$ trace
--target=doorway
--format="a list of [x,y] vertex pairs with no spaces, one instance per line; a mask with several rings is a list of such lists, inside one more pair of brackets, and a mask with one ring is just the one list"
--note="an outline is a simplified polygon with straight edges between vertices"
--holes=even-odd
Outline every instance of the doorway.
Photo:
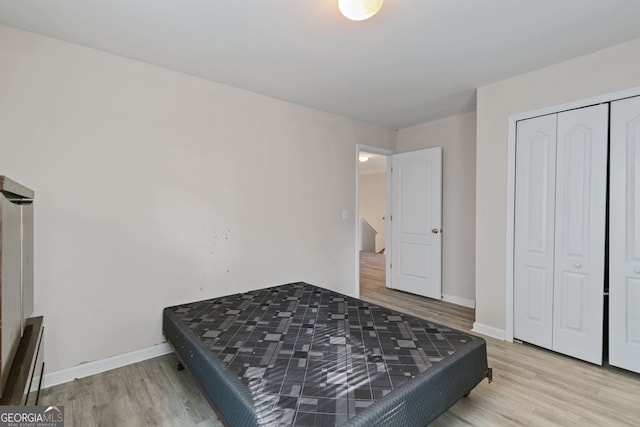
[[[355,296],[359,298],[361,287],[361,257],[366,272],[375,276],[375,284],[436,299],[442,299],[442,236],[442,147],[437,147],[396,154],[383,150],[358,145],[356,161],[356,257],[357,267]],[[362,279],[370,279],[363,275]]]
[[387,283],[387,270],[388,263],[385,255],[388,235],[387,216],[389,209],[388,172],[390,151],[369,147],[359,146],[357,154],[357,191],[356,224],[357,284],[356,289],[358,298],[360,295],[360,291],[364,286],[385,287]]

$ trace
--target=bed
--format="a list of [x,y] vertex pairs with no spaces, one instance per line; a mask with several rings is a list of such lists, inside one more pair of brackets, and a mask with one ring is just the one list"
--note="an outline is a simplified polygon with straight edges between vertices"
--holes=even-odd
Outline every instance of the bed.
[[487,366],[486,343],[482,338],[305,283],[292,283],[278,286],[165,308],[163,312],[163,332],[182,364],[187,368],[224,423],[230,426],[423,426],[434,420],[485,378],[491,379],[491,369]]

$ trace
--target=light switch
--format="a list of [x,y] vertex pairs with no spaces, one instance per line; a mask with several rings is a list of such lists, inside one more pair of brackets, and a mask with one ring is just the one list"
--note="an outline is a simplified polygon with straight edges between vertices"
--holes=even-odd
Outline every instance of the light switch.
[[348,214],[348,210],[347,209],[343,209],[342,214],[342,218],[343,220],[347,220],[349,216]]

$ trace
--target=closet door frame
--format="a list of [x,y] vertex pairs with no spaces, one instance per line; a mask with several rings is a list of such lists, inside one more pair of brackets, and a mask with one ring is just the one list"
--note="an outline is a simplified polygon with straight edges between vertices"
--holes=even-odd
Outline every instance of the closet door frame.
[[507,170],[506,241],[506,287],[505,291],[506,299],[506,304],[504,340],[508,342],[513,342],[514,334],[514,242],[515,208],[516,130],[517,121],[589,106],[610,102],[640,95],[640,86],[620,91],[576,101],[544,108],[510,116],[508,124]]

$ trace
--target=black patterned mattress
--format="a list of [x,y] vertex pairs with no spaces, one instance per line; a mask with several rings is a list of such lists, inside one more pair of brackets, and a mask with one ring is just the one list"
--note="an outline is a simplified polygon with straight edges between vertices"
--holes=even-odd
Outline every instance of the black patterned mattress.
[[489,375],[485,340],[469,334],[305,283],[294,283],[165,308],[163,315],[163,332],[181,361],[188,369],[225,423],[230,426],[423,426],[435,419]]

